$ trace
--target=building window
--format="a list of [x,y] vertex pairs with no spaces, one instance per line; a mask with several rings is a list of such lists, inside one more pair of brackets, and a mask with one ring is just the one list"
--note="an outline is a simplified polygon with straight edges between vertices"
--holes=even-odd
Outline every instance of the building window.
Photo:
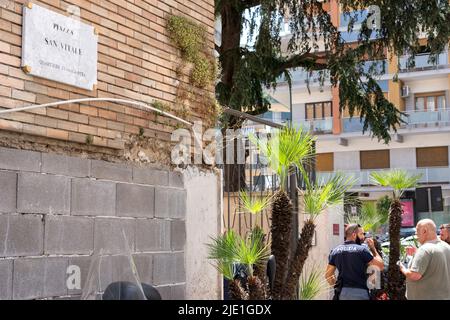
[[445,93],[443,92],[436,92],[434,93],[416,94],[415,97],[415,110],[418,111],[434,111],[444,109],[446,109],[446,104]]
[[322,119],[332,117],[332,103],[331,101],[327,101],[325,102],[309,103],[305,104],[305,118],[308,120],[318,119]]
[[333,153],[320,153],[316,155],[316,171],[319,172],[330,172],[334,171],[334,160]]
[[449,167],[448,156],[448,149],[447,145],[442,147],[436,147],[416,148],[416,163],[418,168],[425,167]]
[[389,150],[371,150],[369,151],[360,151],[360,164],[361,170],[368,169],[385,169],[390,167],[390,157]]

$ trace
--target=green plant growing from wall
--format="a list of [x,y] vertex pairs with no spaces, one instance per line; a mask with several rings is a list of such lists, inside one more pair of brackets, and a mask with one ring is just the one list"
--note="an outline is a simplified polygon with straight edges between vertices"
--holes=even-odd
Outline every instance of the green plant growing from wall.
[[181,55],[184,61],[193,64],[193,68],[190,74],[190,78],[193,85],[200,88],[204,88],[213,83],[216,77],[216,73],[217,69],[215,61],[207,51],[208,50],[205,46],[206,40],[206,31],[204,27],[197,24],[185,17],[174,15],[168,18],[167,28],[172,40],[181,52]]
[[86,144],[88,145],[92,145],[94,140],[94,139],[92,135],[88,134],[85,139]]
[[[185,118],[194,107],[201,109],[209,125],[215,125],[219,116],[216,107],[217,101],[211,89],[215,82],[218,73],[217,63],[212,50],[208,45],[207,33],[205,27],[196,23],[190,19],[182,16],[172,15],[167,19],[167,28],[170,38],[176,47],[180,50],[181,60],[176,68],[176,75],[178,76],[176,98],[175,102],[181,117]],[[188,74],[188,79],[183,78],[186,73]],[[202,90],[199,93],[198,89]]]

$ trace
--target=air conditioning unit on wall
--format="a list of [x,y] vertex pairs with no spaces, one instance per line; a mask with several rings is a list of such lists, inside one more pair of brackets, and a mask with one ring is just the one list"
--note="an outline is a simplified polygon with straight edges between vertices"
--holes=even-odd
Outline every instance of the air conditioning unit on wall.
[[410,89],[409,86],[403,86],[401,90],[401,96],[402,98],[406,98],[409,97],[410,93]]

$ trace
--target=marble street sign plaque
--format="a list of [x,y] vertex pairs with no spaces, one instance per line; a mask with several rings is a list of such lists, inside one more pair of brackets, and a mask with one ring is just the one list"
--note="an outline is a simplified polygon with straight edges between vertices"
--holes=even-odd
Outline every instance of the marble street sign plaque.
[[22,67],[24,71],[32,75],[79,87],[85,89],[92,90],[97,82],[97,49],[98,37],[95,33],[94,27],[77,20],[39,6],[33,3],[23,7],[22,50]]

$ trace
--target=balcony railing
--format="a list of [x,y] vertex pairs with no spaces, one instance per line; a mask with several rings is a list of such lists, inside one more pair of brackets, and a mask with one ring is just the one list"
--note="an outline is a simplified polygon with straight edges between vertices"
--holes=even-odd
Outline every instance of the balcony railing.
[[351,118],[342,118],[342,128],[343,132],[347,133],[354,132],[361,132],[363,131],[364,119],[360,119],[358,116]]
[[450,125],[450,109],[442,109],[435,111],[414,111],[406,112],[407,116],[402,119],[408,123],[403,125],[403,127],[418,127],[424,125],[430,126],[435,126]]
[[304,119],[299,121],[298,123],[306,129],[309,129],[310,132],[317,134],[321,134],[332,133],[333,127],[333,119],[334,118],[330,117],[329,118],[310,120],[306,120]]
[[[291,79],[293,83],[298,83],[302,84],[307,82],[309,78],[309,83],[312,84],[316,83],[320,83],[320,80],[322,76],[325,82],[330,80],[330,76],[329,71],[326,70],[321,72],[322,71],[313,71],[309,72],[303,68],[299,68],[296,70],[291,70]],[[287,82],[287,79],[283,76],[281,76],[277,81],[279,84]]]
[[[405,169],[408,173],[413,174],[421,174],[422,176],[418,183],[424,184],[437,183],[450,183],[450,167],[431,167],[429,168]],[[370,176],[372,172],[391,170],[389,169],[378,169],[376,170],[369,170],[341,171],[345,176],[353,178],[355,182],[354,186],[371,186],[375,185],[371,180]],[[323,183],[327,181],[333,177],[337,172],[317,172],[316,174],[318,182]]]
[[407,64],[409,57],[407,56],[400,57],[399,61],[400,63],[400,72],[406,72],[426,70],[431,70],[449,67],[448,58],[448,52],[444,52],[439,55],[434,63],[429,62],[430,54],[424,54],[416,55],[415,60],[415,66],[408,68]]

